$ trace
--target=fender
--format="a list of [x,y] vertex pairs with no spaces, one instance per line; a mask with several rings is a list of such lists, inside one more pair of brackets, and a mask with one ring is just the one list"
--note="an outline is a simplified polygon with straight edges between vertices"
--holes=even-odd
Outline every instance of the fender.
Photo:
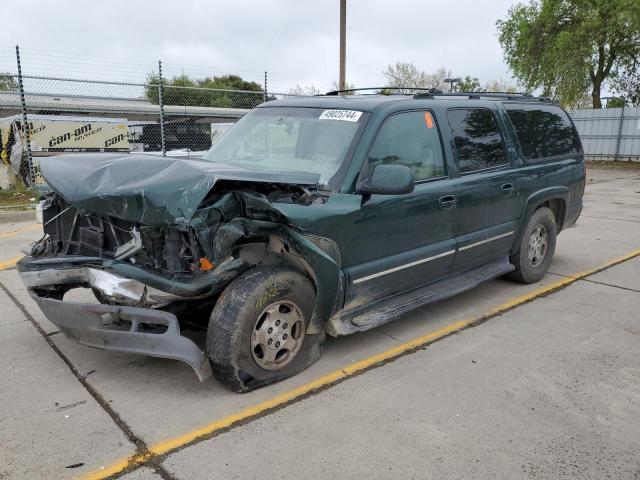
[[[520,223],[510,254],[515,254],[519,247],[529,219],[535,210],[542,204],[551,200],[559,200],[563,201],[565,206],[564,213],[566,215],[570,192],[566,186],[553,186],[535,192],[527,198],[520,219]],[[564,223],[564,218],[560,220]]]
[[[277,236],[286,247],[287,252],[300,258],[313,282],[317,292],[316,303],[311,321],[307,332],[311,334],[321,332],[334,308],[340,285],[340,260],[337,247],[334,242],[323,237],[307,236],[283,224],[260,220],[241,218],[233,219],[220,227],[216,233],[214,241],[218,254],[222,256],[232,253],[240,239],[247,239],[264,238],[270,236]],[[227,240],[221,245],[220,239]],[[229,238],[233,238],[233,242],[228,242]]]

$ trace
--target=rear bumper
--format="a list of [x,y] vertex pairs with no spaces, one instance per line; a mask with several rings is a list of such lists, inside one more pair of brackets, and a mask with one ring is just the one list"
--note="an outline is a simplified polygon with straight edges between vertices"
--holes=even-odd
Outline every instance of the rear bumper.
[[574,225],[577,221],[583,209],[583,203],[581,197],[580,199],[571,203],[568,210],[563,228],[567,228]]

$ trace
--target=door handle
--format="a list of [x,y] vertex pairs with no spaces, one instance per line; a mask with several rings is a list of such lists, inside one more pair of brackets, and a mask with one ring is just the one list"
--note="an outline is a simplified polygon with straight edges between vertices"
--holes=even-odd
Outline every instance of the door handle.
[[511,183],[506,183],[501,186],[501,190],[506,193],[512,192],[514,189],[514,185]]
[[453,195],[445,195],[447,196],[440,197],[438,201],[439,208],[443,210],[448,210],[454,208],[456,205],[456,197]]

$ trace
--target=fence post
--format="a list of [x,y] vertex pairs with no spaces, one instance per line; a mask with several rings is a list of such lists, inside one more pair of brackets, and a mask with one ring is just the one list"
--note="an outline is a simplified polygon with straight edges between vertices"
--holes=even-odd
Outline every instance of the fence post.
[[619,154],[620,148],[623,129],[624,119],[624,115],[625,105],[623,104],[621,111],[618,131],[616,143],[615,160],[616,161],[620,160],[619,159]]
[[158,92],[159,97],[160,117],[160,128],[161,144],[162,156],[166,156],[165,140],[164,125],[164,116],[163,93],[163,88],[162,65],[160,59],[158,62],[159,79]]
[[266,102],[267,100],[267,72],[265,69],[264,74],[264,83],[263,98],[263,102]]
[[[24,89],[21,67],[20,53],[18,44],[16,47],[16,56],[18,75],[18,80],[21,104],[22,115],[23,131],[25,136],[26,144],[27,162],[30,186],[34,187],[35,181],[32,160],[32,156],[30,138],[30,128],[28,123],[27,110]],[[17,172],[20,176],[20,171]]]

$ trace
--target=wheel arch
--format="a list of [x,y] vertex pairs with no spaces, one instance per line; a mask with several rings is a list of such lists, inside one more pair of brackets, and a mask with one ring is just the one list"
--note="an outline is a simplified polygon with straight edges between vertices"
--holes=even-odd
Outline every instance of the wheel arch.
[[236,239],[230,253],[244,260],[248,268],[264,265],[277,265],[288,266],[303,273],[311,279],[316,291],[316,302],[313,315],[307,333],[320,333],[324,328],[325,324],[335,309],[340,306],[340,294],[343,290],[340,266],[341,259],[337,245],[330,239],[298,232],[284,225],[268,222],[239,219],[243,224],[244,235]]
[[514,254],[518,251],[524,232],[531,217],[536,210],[542,207],[546,207],[550,209],[554,215],[556,222],[558,234],[561,231],[564,225],[570,193],[568,188],[564,186],[556,186],[540,190],[527,197],[516,236],[510,254]]

